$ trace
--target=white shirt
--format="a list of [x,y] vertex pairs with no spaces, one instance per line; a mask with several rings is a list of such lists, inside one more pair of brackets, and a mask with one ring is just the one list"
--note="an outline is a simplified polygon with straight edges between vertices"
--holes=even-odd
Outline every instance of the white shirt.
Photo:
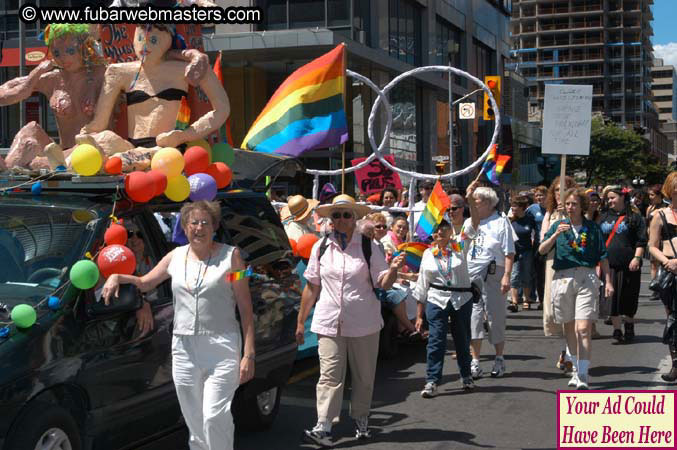
[[421,201],[415,203],[414,205],[414,209],[417,210],[421,210],[417,212],[414,212],[414,229],[416,229],[418,222],[423,211],[426,207],[427,203],[427,200],[425,203],[422,199]]
[[283,225],[288,238],[293,239],[297,241],[302,236],[308,234],[317,234],[308,226],[307,222],[305,223],[295,221],[291,221]]
[[451,252],[451,279],[445,278],[438,268],[438,262],[444,271],[447,267],[447,257],[442,255],[434,256],[432,248],[426,249],[423,254],[417,283],[412,296],[420,303],[430,302],[444,310],[450,301],[454,309],[458,310],[473,297],[471,292],[455,292],[436,289],[430,285],[433,284],[445,286],[449,280],[452,287],[463,288],[471,288],[471,282],[468,270],[467,259],[467,254],[472,239],[476,234],[469,220],[464,224],[463,232],[465,236],[464,247],[461,252]]
[[[514,236],[514,231],[509,220],[495,212],[491,216],[480,221],[480,225],[475,237],[472,241],[468,254],[468,269],[471,277],[481,276],[482,272],[486,269],[493,259],[497,266],[505,266],[505,256],[515,253]],[[470,219],[466,219],[465,225],[466,229],[470,224]]]

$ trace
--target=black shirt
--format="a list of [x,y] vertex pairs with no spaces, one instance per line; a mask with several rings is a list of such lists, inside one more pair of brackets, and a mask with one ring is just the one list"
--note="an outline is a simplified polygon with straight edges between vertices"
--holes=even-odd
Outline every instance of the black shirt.
[[532,234],[536,228],[536,222],[531,214],[526,214],[522,217],[511,222],[518,239],[515,241],[516,259],[519,259],[521,255],[531,250],[532,248]]
[[[647,234],[646,223],[643,217],[636,213],[632,213],[625,217],[619,225],[613,238],[608,247],[609,263],[611,267],[622,269],[627,269],[635,253],[635,249],[639,247],[646,247],[648,241]],[[605,241],[607,240],[613,229],[616,222],[623,212],[619,213],[612,209],[609,209],[600,215],[600,225]]]

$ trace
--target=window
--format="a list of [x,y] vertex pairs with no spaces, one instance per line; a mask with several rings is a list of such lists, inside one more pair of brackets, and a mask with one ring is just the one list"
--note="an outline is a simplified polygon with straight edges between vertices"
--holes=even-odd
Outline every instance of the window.
[[265,0],[258,3],[264,12],[265,29],[273,30],[276,29],[287,29],[287,4],[286,0]]
[[389,5],[389,52],[391,56],[412,65],[418,65],[420,61],[421,25],[421,13],[419,8],[409,1],[403,0],[390,0]]
[[325,6],[323,0],[295,0],[289,2],[290,26],[292,28],[321,27],[325,27]]
[[[451,65],[456,68],[462,68],[462,57],[461,53],[463,48],[462,41],[462,31],[445,21],[438,19],[436,25],[435,54],[435,64],[440,65],[448,65],[451,56]],[[455,76],[453,81],[457,84],[464,85],[465,77]],[[458,51],[450,52],[455,46]]]
[[473,40],[473,44],[477,65],[477,77],[482,80],[487,75],[497,75],[495,56],[495,51],[476,40]]

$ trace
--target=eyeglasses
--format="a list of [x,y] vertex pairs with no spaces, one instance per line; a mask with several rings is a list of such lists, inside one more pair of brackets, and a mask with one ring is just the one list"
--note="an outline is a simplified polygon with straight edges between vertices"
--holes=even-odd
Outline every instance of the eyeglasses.
[[451,206],[450,209],[452,212],[463,208],[460,206]]
[[352,212],[346,211],[342,213],[337,211],[332,213],[331,216],[332,219],[337,220],[341,218],[342,217],[345,219],[349,219],[353,218],[353,216]]
[[143,239],[143,236],[141,232],[137,231],[136,232],[132,231],[128,231],[128,238],[134,237],[135,236],[140,239]]
[[374,225],[374,228],[377,229],[387,229],[387,226],[383,224],[377,224],[379,225]]
[[206,220],[193,220],[188,223],[193,227],[198,227],[196,226],[201,225],[204,227],[211,225],[210,221]]

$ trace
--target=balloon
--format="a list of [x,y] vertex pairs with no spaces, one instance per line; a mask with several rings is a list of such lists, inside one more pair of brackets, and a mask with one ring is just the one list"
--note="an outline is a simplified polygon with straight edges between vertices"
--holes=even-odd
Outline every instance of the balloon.
[[48,307],[52,310],[58,310],[61,306],[61,301],[60,297],[50,296],[48,300]]
[[298,251],[297,244],[296,240],[290,238],[289,241],[292,251],[294,256],[298,256]]
[[168,178],[167,187],[164,192],[165,196],[171,200],[175,202],[181,202],[185,200],[189,196],[190,192],[190,185],[186,177],[182,175],[179,175],[169,179]]
[[40,182],[39,182],[32,184],[31,190],[32,194],[38,196],[36,195],[40,195],[42,191],[42,186]]
[[212,177],[216,182],[217,186],[219,189],[223,188],[227,186],[231,183],[232,179],[232,171],[229,166],[224,163],[220,162],[210,164],[207,168],[206,173]]
[[73,168],[79,175],[86,176],[94,175],[100,170],[103,161],[101,154],[94,146],[87,144],[79,144],[74,150],[71,155],[71,163]]
[[70,279],[73,285],[79,289],[83,289],[84,290],[89,289],[95,286],[99,278],[99,271],[95,263],[90,260],[80,260],[74,264],[70,271]]
[[86,223],[96,218],[96,214],[88,210],[77,210],[73,211],[72,216],[73,220],[77,223]]
[[117,223],[112,223],[109,227],[104,234],[104,241],[106,245],[111,245],[115,244],[120,245],[125,245],[127,241],[128,235],[127,231],[125,227]]
[[155,188],[154,197],[161,195],[165,190],[167,186],[167,179],[166,175],[162,172],[158,170],[150,170],[146,175],[153,180],[153,184]]
[[313,245],[318,241],[318,237],[313,234],[307,234],[302,236],[298,239],[297,246],[297,251],[299,256],[305,259],[309,259]]
[[187,149],[184,155],[185,166],[184,171],[185,175],[188,176],[198,173],[204,173],[207,169],[210,157],[208,151],[202,147],[194,146]]
[[129,275],[133,274],[136,268],[136,259],[134,254],[129,248],[122,245],[115,244],[104,247],[100,252],[97,258],[97,264],[101,274],[106,278],[113,274],[122,274]]
[[10,328],[8,327],[4,327],[0,328],[0,338],[5,338],[9,336],[10,332]]
[[104,171],[109,174],[114,175],[121,174],[122,170],[122,162],[121,158],[117,157],[110,157],[104,165]]
[[35,309],[31,306],[26,304],[19,304],[14,307],[11,312],[11,319],[17,327],[22,328],[28,328],[32,326],[35,322],[37,317]]
[[229,166],[232,166],[234,159],[234,151],[232,147],[225,142],[215,144],[212,148],[212,162],[222,162]]
[[190,186],[190,197],[191,201],[197,201],[204,200],[209,201],[213,200],[217,192],[217,184],[213,177],[204,173],[199,173],[190,176],[188,179]]
[[211,158],[212,148],[208,141],[204,139],[198,139],[196,140],[190,141],[186,143],[186,148],[190,148],[195,146],[204,148],[210,155],[210,160]]
[[176,148],[164,148],[156,152],[151,161],[151,168],[154,170],[159,170],[164,173],[167,177],[169,179],[180,175],[184,168],[184,159],[182,154]]
[[132,200],[138,203],[145,203],[152,199],[155,193],[154,179],[145,172],[139,171],[135,171],[125,176],[125,191]]

